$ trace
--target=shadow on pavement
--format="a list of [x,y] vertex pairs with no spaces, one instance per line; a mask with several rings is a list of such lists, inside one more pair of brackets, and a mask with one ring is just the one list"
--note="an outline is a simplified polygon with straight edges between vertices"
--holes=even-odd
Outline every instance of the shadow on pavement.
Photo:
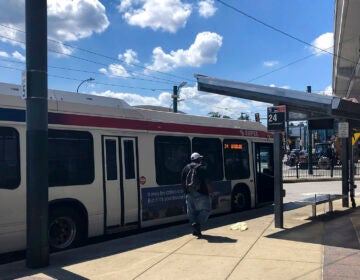
[[309,218],[310,222],[272,234],[265,236],[266,237],[300,242],[313,243],[329,246],[353,249],[360,249],[357,229],[360,224],[360,215],[359,208],[354,209],[349,209],[342,211],[335,211],[332,213],[323,214],[313,218]]
[[206,240],[210,243],[236,243],[237,241],[238,240],[227,237],[222,236],[206,235],[202,235],[202,238],[200,238]]

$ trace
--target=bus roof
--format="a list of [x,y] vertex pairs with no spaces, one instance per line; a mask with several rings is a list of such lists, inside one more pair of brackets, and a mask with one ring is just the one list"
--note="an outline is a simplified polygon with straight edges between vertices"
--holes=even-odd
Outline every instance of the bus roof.
[[[48,90],[48,108],[49,112],[59,112],[67,114],[83,115],[88,116],[99,116],[113,118],[121,118],[154,122],[178,124],[217,127],[221,128],[223,127],[247,130],[267,132],[267,130],[265,126],[258,122],[197,116],[193,115],[159,111],[135,107],[120,99],[89,94],[78,94],[74,92],[70,92],[55,90]],[[0,96],[2,95],[0,103],[0,107],[25,109],[26,105],[25,100],[21,98],[22,93],[20,85],[9,84],[5,83],[0,83]]]

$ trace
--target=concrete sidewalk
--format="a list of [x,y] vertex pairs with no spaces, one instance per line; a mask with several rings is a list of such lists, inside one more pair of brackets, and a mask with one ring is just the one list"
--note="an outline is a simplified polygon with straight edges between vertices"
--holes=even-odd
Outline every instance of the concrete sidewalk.
[[[189,226],[184,224],[121,238],[51,255],[51,266],[35,270],[27,269],[24,260],[0,266],[0,279],[119,279],[228,279],[360,279],[360,247],[359,243],[360,221],[360,209],[341,208],[341,201],[335,201],[334,206],[334,214],[324,214],[328,209],[328,204],[318,205],[318,217],[311,220],[311,206],[301,207],[295,203],[287,203],[284,215],[284,229],[274,229],[274,216],[272,206],[240,213],[211,218],[205,230],[203,239],[197,239],[191,235]],[[248,229],[244,231],[230,230],[230,225],[238,222],[246,222]]]

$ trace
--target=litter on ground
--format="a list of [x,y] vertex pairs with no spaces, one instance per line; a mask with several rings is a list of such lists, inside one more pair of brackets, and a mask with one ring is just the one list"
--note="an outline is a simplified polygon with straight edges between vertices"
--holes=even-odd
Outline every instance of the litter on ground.
[[237,230],[244,231],[248,229],[247,224],[244,222],[239,222],[234,224],[233,223],[230,227],[230,230]]

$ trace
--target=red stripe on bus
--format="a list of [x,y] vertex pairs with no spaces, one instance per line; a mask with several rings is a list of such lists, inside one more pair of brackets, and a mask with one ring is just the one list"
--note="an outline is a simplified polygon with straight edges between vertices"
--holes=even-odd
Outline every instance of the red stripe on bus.
[[49,113],[49,123],[54,124],[68,125],[92,127],[111,128],[125,129],[142,130],[158,131],[175,132],[188,133],[207,134],[228,135],[252,137],[271,138],[274,135],[265,131],[250,130],[231,128],[217,127],[201,126],[197,125],[181,124],[157,122],[116,118],[80,115],[74,115],[58,113]]

